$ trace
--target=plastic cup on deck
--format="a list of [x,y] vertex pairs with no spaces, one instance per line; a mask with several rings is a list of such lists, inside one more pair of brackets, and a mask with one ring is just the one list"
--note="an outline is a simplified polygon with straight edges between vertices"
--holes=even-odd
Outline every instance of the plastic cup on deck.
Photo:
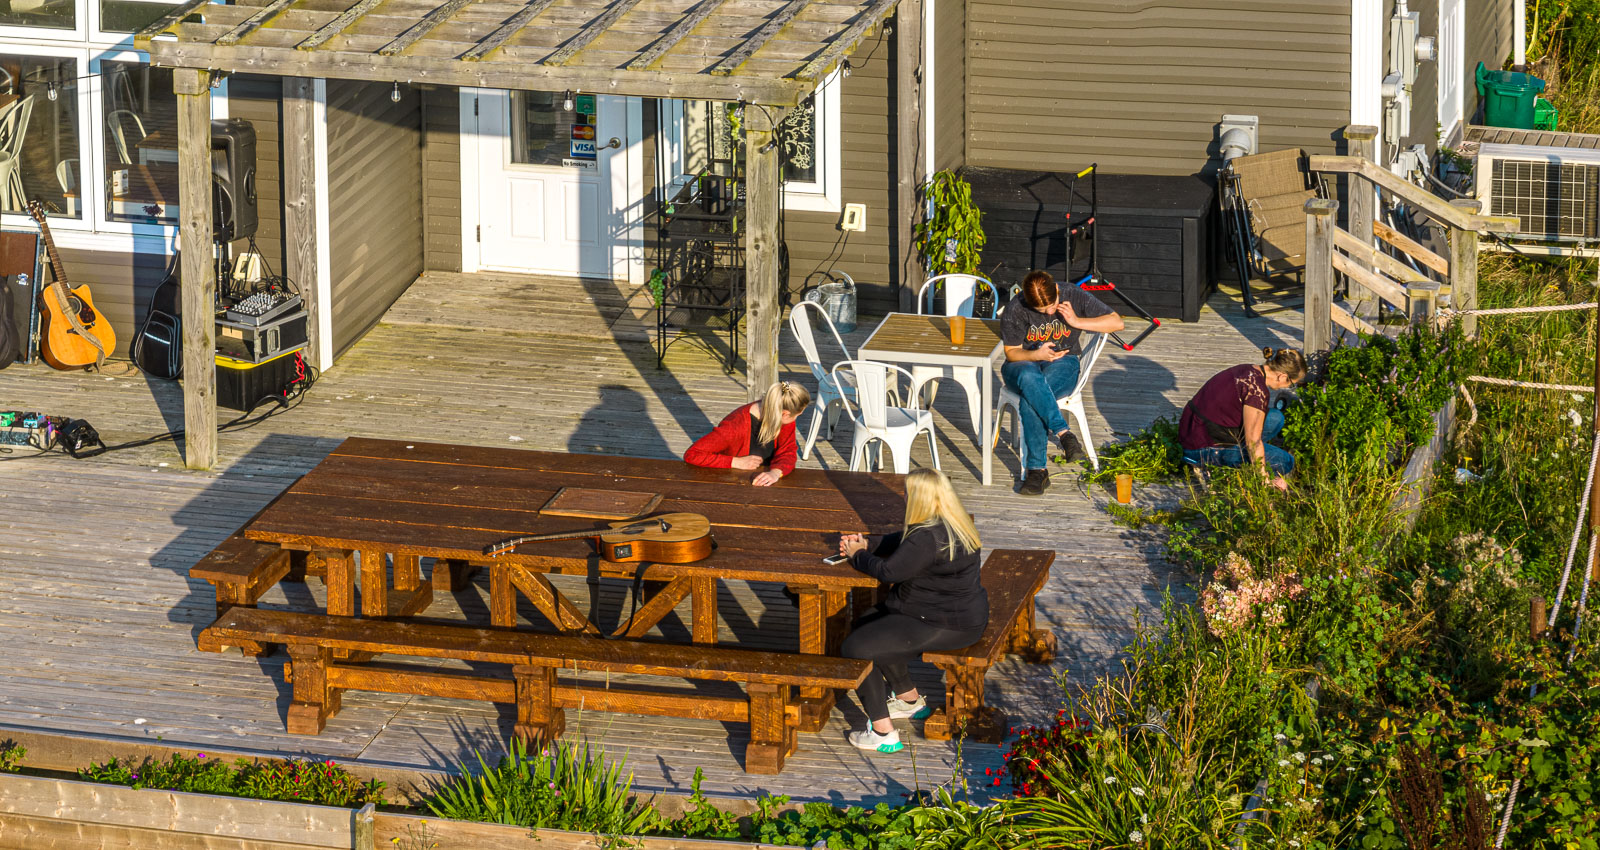
[[1127,473],[1120,473],[1116,475],[1116,498],[1119,503],[1125,505],[1131,503],[1132,487],[1133,480],[1131,474]]

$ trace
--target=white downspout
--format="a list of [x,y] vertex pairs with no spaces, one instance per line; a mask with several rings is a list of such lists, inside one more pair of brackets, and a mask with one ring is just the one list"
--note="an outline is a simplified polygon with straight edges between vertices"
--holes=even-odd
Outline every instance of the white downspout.
[[1518,69],[1523,69],[1526,65],[1527,14],[1526,5],[1526,0],[1517,0],[1515,5],[1516,13],[1516,21],[1513,26],[1514,42],[1514,66]]
[[935,0],[923,0],[923,63],[922,85],[924,101],[923,107],[924,163],[923,176],[924,182],[930,181],[936,169],[934,138],[935,116],[935,81],[934,42]]
[[[1350,124],[1382,127],[1382,82],[1384,74],[1384,44],[1383,0],[1352,0],[1351,9],[1350,92]],[[1384,156],[1381,143],[1377,154],[1380,164]]]

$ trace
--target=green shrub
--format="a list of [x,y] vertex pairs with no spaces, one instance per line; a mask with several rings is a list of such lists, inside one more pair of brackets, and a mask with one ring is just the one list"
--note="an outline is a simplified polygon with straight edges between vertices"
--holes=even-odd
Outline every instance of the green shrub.
[[651,807],[635,798],[632,792],[633,774],[621,775],[625,760],[609,763],[603,750],[592,748],[586,741],[562,740],[531,753],[519,739],[512,739],[506,755],[492,768],[476,753],[477,770],[463,761],[459,776],[448,780],[430,794],[425,803],[429,811],[442,818],[616,835],[637,835],[649,831],[659,817]]
[[26,748],[12,741],[0,743],[0,773],[13,773],[20,771],[20,762],[26,755]]
[[220,759],[207,757],[203,752],[191,757],[174,753],[165,761],[146,759],[138,764],[113,758],[108,762],[94,764],[77,772],[78,778],[88,781],[122,785],[137,789],[157,789],[357,808],[369,802],[383,804],[384,783],[374,780],[364,784],[332,761],[289,760],[237,761],[231,766]]
[[[1124,442],[1110,444],[1098,450],[1100,466],[1096,471],[1087,458],[1081,460],[1084,480],[1093,483],[1113,481],[1118,474],[1130,474],[1136,482],[1158,481],[1183,472],[1182,447],[1179,441],[1177,423],[1170,419],[1162,417]],[[1057,463],[1065,463],[1064,459],[1057,455]]]

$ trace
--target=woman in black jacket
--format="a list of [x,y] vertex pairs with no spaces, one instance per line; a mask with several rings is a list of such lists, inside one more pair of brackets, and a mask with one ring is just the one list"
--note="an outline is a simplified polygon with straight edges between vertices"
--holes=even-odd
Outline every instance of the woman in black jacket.
[[870,552],[866,538],[853,534],[842,537],[839,549],[858,570],[893,586],[887,600],[854,624],[840,651],[846,657],[873,660],[874,670],[857,690],[857,696],[871,721],[869,728],[849,733],[850,744],[862,749],[894,754],[904,747],[892,721],[899,718],[924,719],[932,712],[909,678],[908,664],[926,651],[961,649],[978,642],[988,622],[988,597],[980,582],[980,540],[970,515],[963,509],[946,475],[934,469],[919,469],[908,475],[904,530],[884,537]]

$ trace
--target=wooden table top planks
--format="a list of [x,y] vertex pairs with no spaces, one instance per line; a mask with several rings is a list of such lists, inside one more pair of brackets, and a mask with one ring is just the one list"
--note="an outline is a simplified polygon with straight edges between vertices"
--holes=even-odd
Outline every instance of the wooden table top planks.
[[950,342],[950,321],[949,317],[899,313],[889,313],[868,339],[859,346],[862,357],[870,359],[869,352],[894,352],[934,358],[989,359],[999,352],[1001,345],[999,320],[966,318],[965,338],[961,346]]
[[[820,558],[835,551],[839,533],[884,533],[901,527],[904,485],[899,476],[802,469],[771,487],[752,487],[749,472],[697,468],[679,461],[349,438],[244,529],[247,538],[296,548],[375,549],[413,555],[489,564],[483,548],[511,536],[604,527],[601,521],[541,514],[539,509],[563,487],[662,493],[657,512],[695,512],[710,518],[718,548],[704,561],[681,565],[652,565],[644,576],[652,579],[688,575],[790,583],[809,579],[835,586],[876,586],[876,582],[844,564],[825,565]],[[557,570],[585,571],[591,547],[580,539],[526,544],[494,560]]]

